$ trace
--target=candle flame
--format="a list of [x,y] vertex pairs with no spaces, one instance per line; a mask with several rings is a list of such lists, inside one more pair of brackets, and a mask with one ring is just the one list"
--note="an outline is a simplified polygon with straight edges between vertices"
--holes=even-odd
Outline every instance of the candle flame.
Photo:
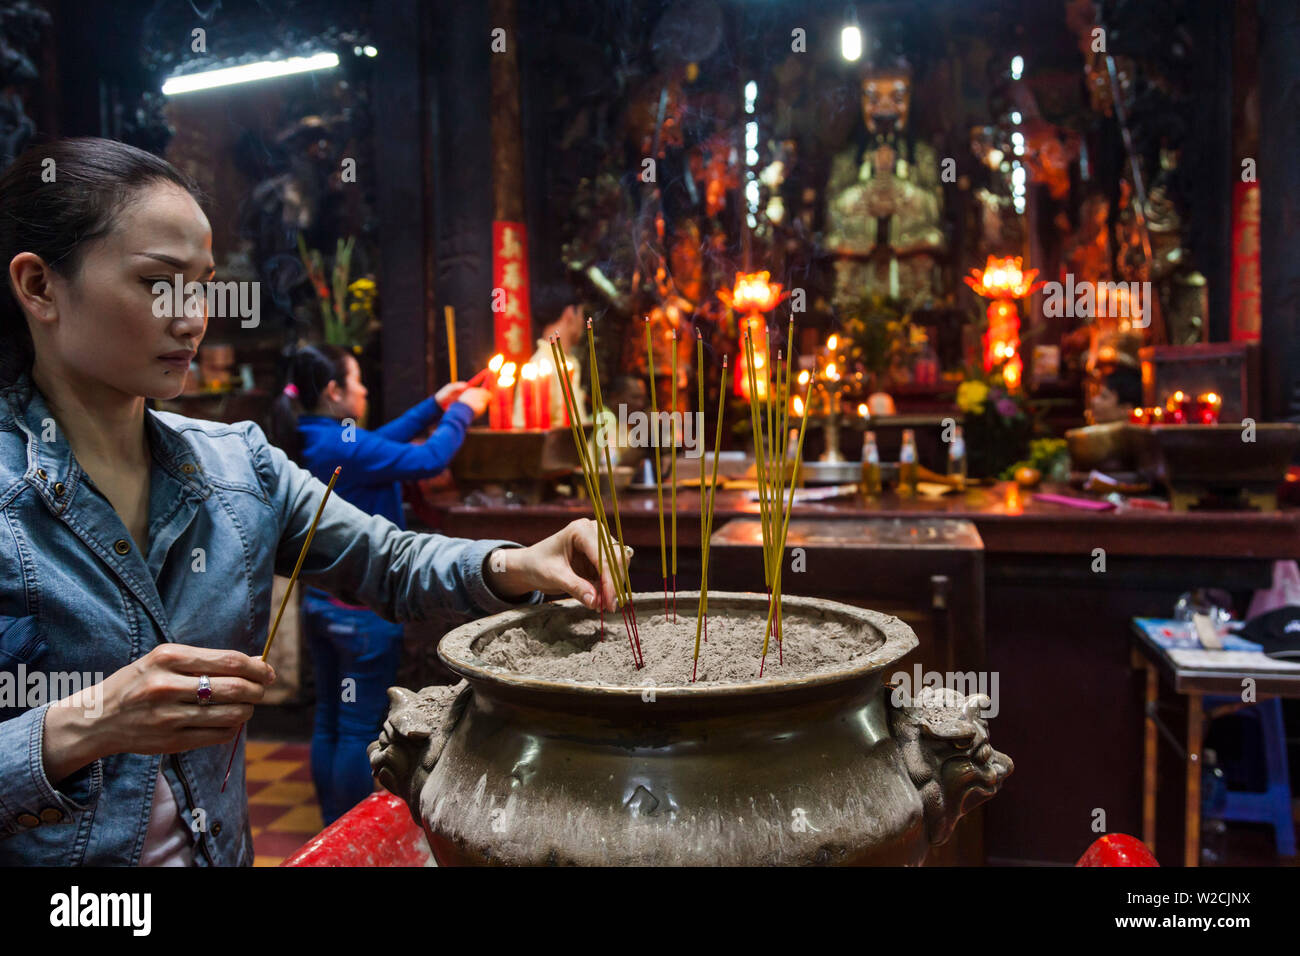
[[796,395],[793,399],[793,408],[796,416],[802,416],[804,412],[804,405],[802,399]]
[[832,351],[836,350],[838,343],[838,339],[837,335],[833,334],[828,338],[827,344],[827,348]]
[[[1015,361],[1010,361],[1005,365],[1003,370],[1004,380],[1009,389],[1014,390],[1017,388],[1020,380],[1021,370],[1020,363],[1017,358]],[[1014,349],[1011,354],[1014,355]]]
[[799,385],[807,385],[810,375],[810,374],[807,370],[803,370],[799,373],[798,380]]
[[825,368],[826,374],[828,378],[834,381],[838,381],[840,377],[839,373],[834,362],[829,362]]
[[520,372],[522,379],[532,381],[536,379],[537,375],[537,368],[531,363],[524,363]]
[[861,417],[865,418],[869,418],[869,411],[868,407],[866,403],[860,403],[858,406],[858,413]]
[[492,357],[488,364],[488,369],[494,373],[500,372],[505,359],[503,354],[499,353]]

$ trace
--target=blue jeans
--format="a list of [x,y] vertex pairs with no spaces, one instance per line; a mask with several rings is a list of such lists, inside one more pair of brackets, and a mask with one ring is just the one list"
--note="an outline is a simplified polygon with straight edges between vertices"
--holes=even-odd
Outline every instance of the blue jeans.
[[373,782],[366,747],[378,737],[387,709],[387,689],[395,684],[404,629],[367,610],[344,608],[330,602],[321,590],[306,589],[303,608],[307,635],[316,675],[317,701],[311,752],[312,775],[324,821],[328,825],[371,793]]

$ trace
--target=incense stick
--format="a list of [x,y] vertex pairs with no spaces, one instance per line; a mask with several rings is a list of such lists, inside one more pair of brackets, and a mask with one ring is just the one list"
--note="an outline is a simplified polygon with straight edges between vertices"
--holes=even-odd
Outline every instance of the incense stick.
[[671,393],[670,428],[672,432],[671,459],[670,463],[671,473],[671,565],[673,600],[673,623],[676,623],[677,587],[676,581],[677,563],[677,423],[676,415],[678,394],[678,351],[676,330],[673,328],[671,336],[672,343],[671,368]]
[[784,566],[783,558],[790,518],[793,508],[793,500],[796,481],[800,465],[807,421],[810,416],[808,404],[812,385],[811,375],[806,387],[798,441],[794,463],[789,485],[789,497],[785,507],[777,553],[780,559],[775,563],[773,587],[774,599],[769,603],[768,624],[765,628],[765,637],[759,675],[762,676],[768,645],[768,633],[774,611],[780,604],[781,573]]
[[458,368],[455,329],[455,316],[453,306],[447,305],[444,309],[450,376],[452,382],[458,381]]
[[645,320],[645,330],[649,387],[652,409],[652,431],[651,436],[654,453],[655,469],[655,487],[657,498],[660,550],[664,595],[664,610],[665,622],[668,618],[668,577],[666,539],[663,506],[660,442],[662,431],[658,417],[656,380],[650,320],[648,314]]
[[560,379],[561,391],[589,497],[592,502],[598,527],[598,553],[601,548],[607,554],[616,591],[616,601],[623,616],[635,665],[638,669],[643,665],[638,636],[635,632],[633,623],[629,620],[627,608],[630,603],[630,587],[626,580],[622,563],[615,557],[599,484],[599,475],[592,463],[582,433],[567,358],[558,342],[558,336],[553,336],[550,342],[557,374]]
[[[696,680],[702,628],[705,642],[707,638],[709,546],[713,516],[714,499],[716,490],[723,415],[725,406],[727,358],[724,354],[722,382],[719,392],[718,411],[715,432],[714,454],[712,466],[712,474],[707,493],[707,506],[701,509],[702,530],[701,539],[702,554],[700,595],[697,613],[697,631],[692,673],[692,683]],[[703,417],[704,391],[702,383],[699,388],[701,412]],[[702,506],[706,498],[702,484],[701,499]],[[701,344],[700,356],[701,380],[703,364]],[[703,467],[700,474],[703,478]]]
[[[594,434],[598,444],[603,444],[605,462],[608,474],[614,516],[620,554],[625,554],[624,539],[622,532],[614,470],[608,438],[603,442],[598,441],[602,431],[598,422]],[[589,317],[587,321],[587,333],[589,352],[589,362],[594,406],[604,411],[603,396],[601,391],[594,342],[594,333],[592,321]],[[628,596],[627,608],[631,617],[633,632],[636,637],[637,655],[641,659],[641,651],[634,607],[631,602],[630,582],[626,587]],[[599,469],[597,464],[597,485],[598,489]],[[601,506],[603,512],[603,500]]]
[[[298,558],[284,593],[261,656],[262,661],[266,661],[277,633],[283,614],[300,573],[325,505],[331,494],[341,470],[341,465],[334,470],[310,525]],[[232,747],[221,789],[224,792],[230,776],[234,760],[242,734],[243,728],[241,723]]]

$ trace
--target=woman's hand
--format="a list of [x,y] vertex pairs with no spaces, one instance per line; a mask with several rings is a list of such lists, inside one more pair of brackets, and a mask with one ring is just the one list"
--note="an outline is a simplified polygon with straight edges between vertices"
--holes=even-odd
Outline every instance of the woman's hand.
[[[487,563],[487,582],[495,592],[507,598],[519,597],[536,590],[549,594],[564,593],[576,598],[591,609],[612,609],[615,604],[615,586],[608,555],[601,559],[598,553],[598,525],[593,519],[578,519],[545,540],[526,548],[503,548],[492,552]],[[625,548],[624,568],[631,559],[632,548]],[[598,563],[602,573],[597,577]]]
[[[44,761],[49,780],[59,781],[98,758],[117,753],[157,754],[179,752],[223,743],[233,739],[275,677],[273,669],[259,658],[234,651],[166,643],[117,671],[87,691],[83,691],[81,704],[52,706],[46,712],[44,732]],[[200,675],[209,676],[212,693],[209,704],[200,704],[196,695]],[[95,702],[93,718],[88,702]]]
[[474,387],[464,389],[458,396],[457,401],[467,404],[473,410],[476,417],[482,414],[487,409],[492,397],[492,393],[486,389]]
[[468,387],[467,383],[458,381],[450,383],[444,386],[435,393],[435,402],[445,411]]

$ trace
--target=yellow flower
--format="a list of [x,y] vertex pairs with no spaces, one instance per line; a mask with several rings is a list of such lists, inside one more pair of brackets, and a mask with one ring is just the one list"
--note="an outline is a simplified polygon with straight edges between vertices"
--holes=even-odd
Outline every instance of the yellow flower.
[[349,285],[349,290],[355,293],[368,292],[372,292],[375,288],[375,283],[372,279],[366,278],[359,278]]
[[985,383],[971,380],[963,382],[958,386],[956,399],[958,406],[966,413],[978,415],[982,413],[989,390]]

